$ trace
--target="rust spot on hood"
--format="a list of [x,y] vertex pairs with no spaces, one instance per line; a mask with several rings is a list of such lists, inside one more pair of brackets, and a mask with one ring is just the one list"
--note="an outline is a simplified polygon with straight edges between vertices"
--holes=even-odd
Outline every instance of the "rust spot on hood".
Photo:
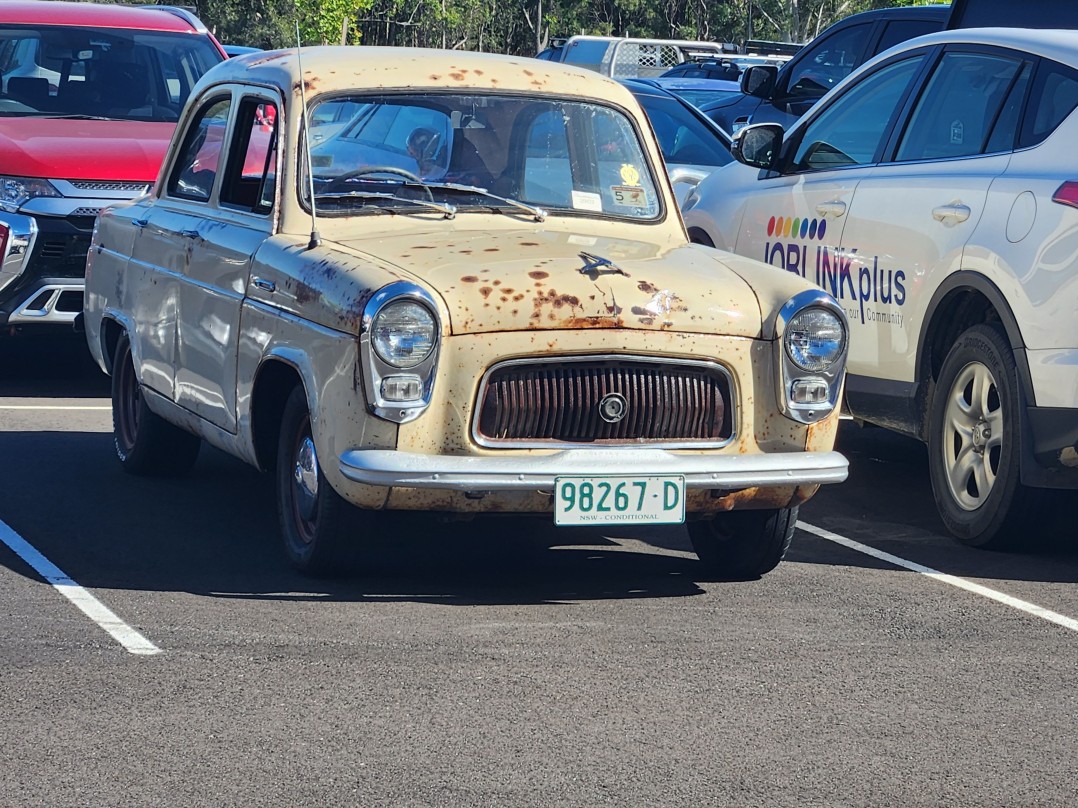
[[479,291],[483,298],[489,298],[489,297],[493,290],[493,288],[489,286],[480,287]]
[[461,281],[467,283],[476,283],[480,280],[477,276],[471,275],[461,277]]
[[653,284],[647,281],[640,281],[637,286],[639,290],[646,293],[653,294],[659,292],[659,288]]
[[536,246],[540,246],[538,242],[533,242],[527,241],[529,242],[520,242],[520,246],[529,247]]
[[549,277],[549,273],[542,271],[537,270],[528,273],[528,276],[536,280],[540,280],[545,279]]

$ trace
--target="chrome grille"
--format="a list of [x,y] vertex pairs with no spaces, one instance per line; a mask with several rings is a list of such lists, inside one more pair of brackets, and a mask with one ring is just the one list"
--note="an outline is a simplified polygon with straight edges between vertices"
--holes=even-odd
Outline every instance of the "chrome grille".
[[71,212],[70,216],[89,216],[96,217],[102,208],[100,207],[80,207]]
[[[683,445],[713,445],[727,442],[733,435],[732,385],[728,373],[713,363],[673,361],[642,358],[596,357],[549,359],[519,360],[498,365],[488,373],[482,385],[474,427],[476,440],[482,445],[547,446],[560,443],[581,444],[656,443]],[[601,415],[601,402],[614,393],[624,402],[624,417],[611,423]]]
[[91,191],[105,191],[128,192],[138,194],[144,193],[149,189],[149,184],[144,182],[103,181],[69,180],[68,182],[74,187],[80,190]]

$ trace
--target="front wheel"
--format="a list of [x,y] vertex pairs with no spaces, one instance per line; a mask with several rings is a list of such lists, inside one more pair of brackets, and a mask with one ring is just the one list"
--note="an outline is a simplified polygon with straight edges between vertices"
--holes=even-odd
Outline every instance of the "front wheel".
[[153,476],[179,475],[189,471],[197,459],[201,443],[200,438],[177,427],[161,418],[149,409],[135,369],[129,338],[125,335],[120,338],[114,354],[111,386],[115,452],[125,471],[136,475]]
[[1035,500],[1040,492],[1023,486],[1020,481],[1020,421],[1024,403],[1013,352],[1005,336],[997,329],[982,323],[963,332],[949,352],[941,368],[935,394],[931,403],[929,425],[929,472],[938,511],[948,530],[963,544],[988,549],[1007,549],[1016,545],[1035,514]]
[[278,516],[286,555],[290,563],[302,573],[321,576],[343,572],[345,567],[346,522],[353,509],[331,487],[323,474],[313,438],[310,415],[304,389],[299,385],[291,393],[284,409],[277,453],[276,478]]
[[797,521],[798,507],[780,509],[735,511],[715,515],[709,519],[687,524],[689,537],[708,578],[712,580],[749,580],[758,578],[774,569],[784,557],[790,545]]

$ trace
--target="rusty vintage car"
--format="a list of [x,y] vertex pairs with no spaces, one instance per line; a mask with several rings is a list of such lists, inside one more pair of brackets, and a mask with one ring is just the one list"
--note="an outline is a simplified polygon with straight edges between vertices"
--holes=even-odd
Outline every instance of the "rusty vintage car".
[[148,196],[107,209],[97,220],[87,269],[86,334],[94,358],[112,377],[116,453],[126,471],[170,475],[190,470],[203,440],[275,475],[281,533],[289,561],[310,574],[334,571],[342,551],[361,543],[381,511],[552,513],[556,524],[588,525],[686,523],[704,576],[756,578],[780,563],[794,531],[797,510],[821,485],[846,479],[847,460],[833,450],[847,349],[845,316],[832,298],[795,275],[689,243],[650,126],[629,90],[597,74],[536,60],[457,52],[328,47],[255,53],[229,60],[209,72],[191,95],[155,186]]

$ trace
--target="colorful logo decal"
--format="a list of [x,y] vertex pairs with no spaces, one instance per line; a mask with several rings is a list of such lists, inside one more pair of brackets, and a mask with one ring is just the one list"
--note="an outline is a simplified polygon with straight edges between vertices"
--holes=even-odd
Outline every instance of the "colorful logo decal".
[[640,175],[638,170],[632,164],[622,164],[620,171],[620,175],[624,184],[630,186],[635,186],[640,184]]
[[[764,262],[815,282],[843,304],[851,321],[903,326],[902,308],[907,298],[905,270],[881,266],[879,256],[868,257],[860,254],[857,247],[829,246],[825,241],[828,229],[826,219],[773,216],[768,221],[763,258]],[[814,245],[805,241],[821,242]]]

